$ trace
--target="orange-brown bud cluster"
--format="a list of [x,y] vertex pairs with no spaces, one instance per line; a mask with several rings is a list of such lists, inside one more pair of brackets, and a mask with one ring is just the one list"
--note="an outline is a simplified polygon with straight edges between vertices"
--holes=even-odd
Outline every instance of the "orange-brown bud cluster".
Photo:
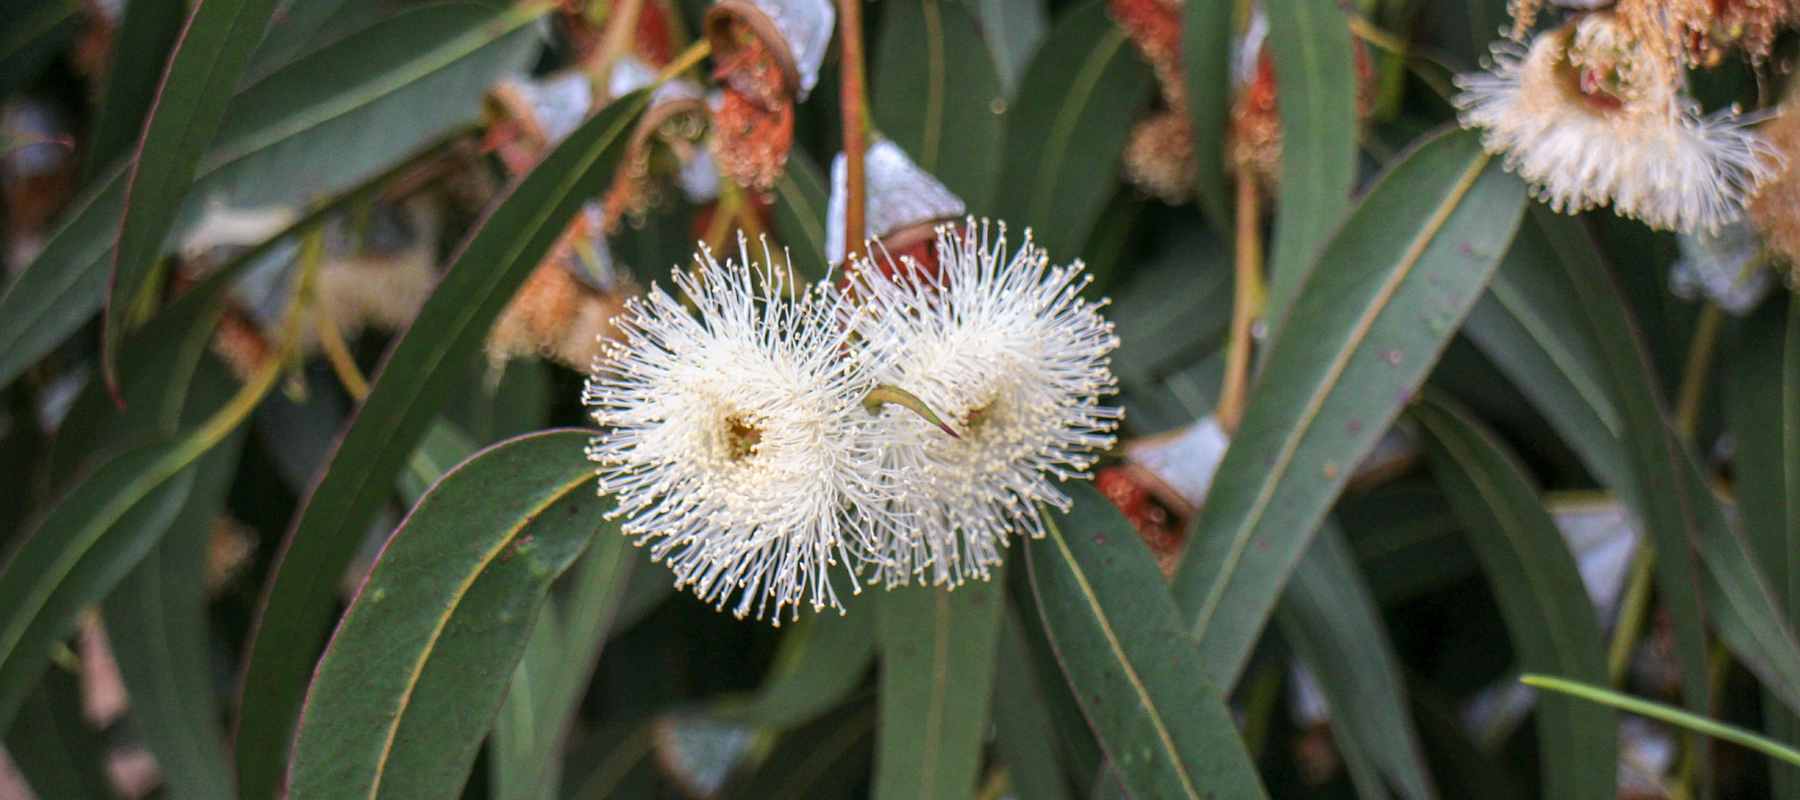
[[782,39],[765,14],[749,3],[727,0],[714,6],[707,16],[707,29],[717,64],[713,76],[723,92],[720,105],[714,114],[714,145],[719,171],[740,185],[768,191],[783,173],[793,137],[794,105],[798,88],[797,69]]

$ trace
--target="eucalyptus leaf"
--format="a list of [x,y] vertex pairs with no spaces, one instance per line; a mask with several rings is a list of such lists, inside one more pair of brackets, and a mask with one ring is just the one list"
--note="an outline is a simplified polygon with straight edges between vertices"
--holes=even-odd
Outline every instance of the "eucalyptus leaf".
[[458,385],[496,317],[531,270],[537,266],[582,203],[606,185],[646,104],[648,93],[639,90],[615,101],[577,129],[509,190],[460,247],[449,268],[405,334],[395,344],[296,521],[266,587],[258,625],[247,658],[235,750],[240,794],[249,800],[266,800],[276,795],[301,694],[315,660],[318,642],[332,623],[335,581],[353,556],[368,523],[390,494],[393,480],[451,389]]
[[605,503],[591,488],[593,473],[585,455],[587,431],[557,430],[517,438],[480,452],[441,479],[390,538],[333,637],[307,693],[286,791],[290,798],[396,797],[449,798],[458,796],[490,725],[494,720],[552,582],[587,548],[600,525]]
[[1426,376],[1503,255],[1524,209],[1525,187],[1484,152],[1474,132],[1451,131],[1427,139],[1390,170],[1364,198],[1320,256],[1332,269],[1314,271],[1298,294],[1290,320],[1271,345],[1237,433],[1220,464],[1172,587],[1215,681],[1233,685],[1283,587],[1333,500]]
[[1267,796],[1225,704],[1208,679],[1200,654],[1183,636],[1183,621],[1165,589],[1162,575],[1137,532],[1100,493],[1084,483],[1068,486],[1074,504],[1069,514],[1046,513],[1046,535],[1025,544],[1026,561],[1048,634],[1079,703],[1131,796],[1199,800],[1206,797],[1258,798]]
[[919,167],[935,176],[977,216],[987,214],[1000,166],[1002,111],[1006,109],[1004,92],[975,17],[963,3],[952,0],[897,0],[885,4],[881,37],[876,47],[872,99],[875,121],[882,133],[905,151]]
[[1000,588],[1004,572],[989,580],[968,582],[957,588],[923,586],[891,588],[879,596],[880,718],[877,739],[873,798],[877,800],[969,800],[973,795],[989,726],[988,709],[995,666],[996,645],[1004,604]]
[[1154,77],[1129,42],[1125,32],[1108,19],[1104,2],[1087,2],[1059,19],[1033,60],[1006,115],[999,187],[993,206],[996,215],[1016,230],[1030,228],[1036,242],[1060,263],[1077,255],[1111,194],[1120,171],[1119,159],[1135,116],[1149,100]]
[[[1447,401],[1428,395],[1415,412],[1427,434],[1434,472],[1464,524],[1487,573],[1524,670],[1567,676],[1583,681],[1606,683],[1607,667],[1601,631],[1577,565],[1526,473],[1495,436]],[[1609,709],[1560,696],[1540,695],[1537,700],[1537,729],[1545,798],[1614,797],[1617,767],[1616,714]]]

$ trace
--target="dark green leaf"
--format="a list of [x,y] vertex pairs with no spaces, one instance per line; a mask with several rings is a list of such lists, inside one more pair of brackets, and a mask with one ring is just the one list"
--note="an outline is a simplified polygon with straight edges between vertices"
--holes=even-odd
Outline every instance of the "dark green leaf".
[[1205,663],[1221,686],[1234,684],[1287,578],[1354,468],[1373,447],[1429,371],[1481,291],[1513,234],[1525,203],[1525,186],[1484,153],[1474,132],[1452,131],[1428,139],[1380,180],[1325,249],[1320,262],[1330,267],[1314,271],[1301,289],[1288,324],[1276,335],[1236,436],[1225,455],[1190,538],[1191,546],[1172,586],[1177,603],[1189,617]]
[[5,734],[6,752],[38,797],[59,800],[114,800],[105,773],[106,738],[88,725],[83,717],[81,683],[78,676],[59,665],[44,671],[43,678],[27,698]]
[[[430,6],[404,13],[284,69],[239,93],[219,130],[217,147],[198,163],[196,198],[226,193],[239,203],[284,203],[351,184],[384,167],[475,115],[480,97],[529,40],[531,16],[452,4]],[[66,211],[40,253],[0,297],[0,384],[6,384],[84,323],[105,298],[109,258],[119,230],[129,164],[119,164],[100,175]],[[191,214],[198,205],[190,200],[183,214]]]
[[277,0],[204,0],[196,5],[176,44],[148,115],[127,185],[124,214],[115,250],[103,337],[103,362],[108,381],[113,381],[115,346],[129,328],[134,327],[144,308],[142,298],[153,277],[167,237],[194,180],[200,159],[218,131],[239,78],[275,7]]
[[874,656],[877,600],[865,595],[847,597],[845,613],[825,612],[804,616],[784,638],[775,668],[755,695],[740,706],[721,709],[718,713],[724,718],[765,727],[790,728],[805,724],[839,703],[860,685]]
[[[1608,681],[1605,649],[1598,621],[1574,559],[1526,473],[1502,444],[1463,411],[1429,394],[1415,412],[1427,435],[1434,475],[1443,486],[1480,557],[1516,649],[1521,669],[1603,684]],[[1537,696],[1537,731],[1546,798],[1594,798],[1615,796],[1617,719],[1613,710],[1549,693]]]
[[1277,609],[1277,620],[1291,645],[1317,678],[1333,711],[1334,731],[1342,729],[1385,779],[1407,800],[1423,800],[1437,796],[1411,718],[1411,709],[1400,666],[1374,598],[1357,567],[1354,555],[1334,521],[1328,519],[1297,567]]
[[527,4],[507,10],[465,2],[424,6],[395,15],[279,69],[236,95],[212,148],[199,163],[203,194],[227,196],[238,205],[264,205],[335,192],[367,178],[412,151],[479,116],[481,98],[499,75],[521,68],[535,39],[534,24],[546,7]]
[[84,163],[88,181],[99,175],[101,170],[130,155],[143,132],[145,119],[157,97],[157,90],[172,51],[189,16],[189,4],[183,0],[132,0],[125,4],[123,19],[116,33],[106,75],[107,83]]
[[391,493],[392,482],[446,397],[458,384],[486,337],[489,327],[527,275],[538,264],[580,205],[606,187],[648,97],[642,90],[616,100],[562,142],[507,193],[465,243],[404,336],[394,344],[365,401],[339,443],[329,466],[301,512],[266,588],[258,626],[246,665],[236,746],[239,792],[249,800],[274,798],[300,697],[317,652],[317,643],[331,623],[336,581],[354,554],[371,518]]
[[47,62],[81,29],[81,0],[13,0],[0,5],[6,24],[0,28],[0,95],[7,95],[30,81]]
[[590,431],[555,430],[514,439],[483,451],[445,476],[392,535],[332,639],[306,697],[287,790],[290,798],[404,797],[453,798],[460,793],[481,742],[494,719],[552,581],[586,548],[601,525],[605,502],[592,491],[592,468],[584,453]]
[[234,795],[218,703],[214,693],[215,679],[205,593],[209,543],[237,465],[241,432],[199,460],[193,484],[184,504],[159,543],[114,588],[103,604],[109,640],[130,700],[130,715],[174,796],[183,800],[230,800]]
[[1226,171],[1226,140],[1229,123],[1233,89],[1231,62],[1234,43],[1234,3],[1219,0],[1184,5],[1182,15],[1182,61],[1184,66],[1189,118],[1192,128],[1198,181],[1197,196],[1209,222],[1216,231],[1230,231],[1233,215]]
[[617,520],[601,524],[594,541],[566,574],[563,596],[552,596],[542,611],[514,675],[492,739],[494,772],[493,796],[505,800],[558,796],[563,752],[574,720],[641,552],[621,533]]
[[75,627],[79,611],[100,600],[160,537],[183,507],[195,475],[178,456],[183,442],[154,442],[133,448],[106,462],[51,509],[31,532],[0,573],[0,725],[8,724],[50,659],[52,648]]
[[865,776],[876,725],[876,710],[866,695],[858,701],[848,704],[783,738],[773,753],[740,785],[729,790],[728,796],[736,800],[818,800],[843,796],[845,791]]
[[993,204],[996,215],[1017,230],[1031,227],[1035,240],[1059,263],[1074,259],[1116,186],[1121,154],[1134,119],[1150,97],[1154,78],[1128,41],[1126,34],[1107,17],[1105,2],[1090,2],[1060,19],[1032,62],[1006,117],[1000,185]]
[[1001,626],[993,714],[998,755],[1007,766],[1015,795],[1021,800],[1073,800],[1074,796],[1067,781],[1056,748],[1055,724],[1048,698],[1039,683],[1031,652],[1010,603]]
[[321,32],[325,31],[339,14],[360,11],[371,15],[379,4],[377,0],[280,0],[280,4],[268,29],[245,70],[248,79],[254,81],[267,76],[270,72],[302,55]]
[[[1800,304],[1783,297],[1768,303],[1747,320],[1728,366],[1727,413],[1736,448],[1734,475],[1744,533],[1771,582],[1776,598],[1784,604],[1788,625],[1800,619],[1800,499]],[[1771,696],[1764,703],[1765,729],[1776,739],[1790,742],[1800,738],[1800,719]],[[1800,769],[1771,762],[1771,777],[1775,797],[1785,800],[1800,798]]]
[[[1631,481],[1609,487],[1634,509],[1656,550],[1656,589],[1672,628],[1685,701],[1694,709],[1705,709],[1710,705],[1700,595],[1702,578],[1693,557],[1697,504],[1708,504],[1716,514],[1718,505],[1701,484],[1689,485],[1675,462],[1687,458],[1668,423],[1657,384],[1634,324],[1607,272],[1603,258],[1578,220],[1534,208],[1532,214],[1556,256],[1549,268],[1559,270],[1569,284],[1578,313],[1573,316],[1598,357],[1593,360],[1619,414],[1621,444],[1631,467]],[[1589,466],[1598,476],[1606,468]]]
[[880,655],[880,710],[873,796],[877,800],[966,800],[973,795],[989,725],[988,704],[992,696],[997,636],[1004,605],[1001,590],[1002,571],[989,581],[971,581],[953,590],[942,587],[910,586],[887,590],[878,595],[878,635]]
[[873,69],[872,106],[877,127],[926,171],[937,177],[977,216],[987,214],[1000,164],[1001,126],[1006,97],[974,16],[963,3],[946,0],[898,0],[884,5],[883,21]]
[[1330,270],[1335,264],[1320,254],[1349,207],[1356,180],[1359,125],[1357,114],[1358,76],[1345,12],[1335,0],[1272,0],[1267,7],[1270,28],[1266,45],[1272,54],[1279,96],[1281,127],[1281,181],[1269,267],[1269,281],[1265,319],[1278,324],[1285,316],[1316,264]]
[[1080,705],[1132,797],[1168,800],[1213,797],[1248,798],[1267,797],[1230,714],[1209,681],[1198,651],[1185,638],[1181,616],[1163,588],[1162,574],[1131,524],[1100,494],[1085,482],[1065,485],[1075,503],[1069,514],[1047,513],[1047,536],[1026,542],[1026,559],[1048,635]]
[[24,270],[0,294],[0,385],[8,384],[87,321],[102,301],[108,284],[108,259],[125,198],[125,164],[119,164],[102,175],[62,212],[59,223],[46,240],[43,248]]
[[1536,214],[1530,214],[1521,225],[1520,233],[1464,327],[1465,333],[1539,410],[1605,487],[1628,486],[1631,474],[1620,437],[1622,422],[1591,340],[1580,323],[1580,309],[1564,271],[1553,266],[1557,255],[1549,247]]

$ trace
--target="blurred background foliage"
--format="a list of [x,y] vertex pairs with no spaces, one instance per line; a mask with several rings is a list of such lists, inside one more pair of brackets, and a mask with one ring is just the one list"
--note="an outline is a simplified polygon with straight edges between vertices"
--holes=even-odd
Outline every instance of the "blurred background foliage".
[[[1502,0],[879,0],[862,4],[868,114],[845,114],[840,45],[810,55],[816,86],[778,82],[772,106],[731,106],[760,62],[705,51],[708,0],[418,3],[380,0],[0,0],[0,162],[6,273],[0,313],[0,720],[6,731],[0,797],[69,798],[914,798],[1800,798],[1800,772],[1735,746],[1519,684],[1522,671],[1613,687],[1793,741],[1800,702],[1800,648],[1795,645],[1800,318],[1784,287],[1745,300],[1695,289],[1692,242],[1600,212],[1552,214],[1453,120],[1451,77],[1474,70],[1509,19]],[[783,623],[734,619],[695,600],[604,518],[583,453],[581,378],[624,299],[691,261],[696,241],[733,254],[739,234],[777,246],[751,255],[813,280],[828,275],[833,169],[849,118],[899,147],[922,174],[869,175],[870,228],[898,254],[918,245],[907,231],[969,214],[1028,229],[1057,263],[1082,258],[1120,336],[1121,442],[1044,540],[1014,543],[997,578],[957,588],[864,589],[847,610]],[[1732,57],[1694,74],[1691,87],[1708,108],[1769,106],[1769,72]],[[878,204],[953,194],[906,219]]]

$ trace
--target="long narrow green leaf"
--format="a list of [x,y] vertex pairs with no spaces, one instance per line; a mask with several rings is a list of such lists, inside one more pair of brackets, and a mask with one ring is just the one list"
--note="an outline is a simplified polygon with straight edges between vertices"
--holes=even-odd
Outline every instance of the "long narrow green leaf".
[[1267,45],[1273,55],[1280,108],[1281,134],[1281,189],[1277,204],[1265,318],[1279,325],[1312,270],[1339,268],[1340,264],[1319,254],[1349,208],[1356,181],[1359,126],[1356,107],[1359,88],[1346,12],[1335,0],[1270,0],[1267,6],[1269,25]]
[[339,443],[330,464],[295,523],[265,591],[259,622],[246,664],[236,748],[240,795],[250,800],[273,798],[283,772],[292,726],[320,639],[332,621],[335,586],[375,511],[390,495],[393,478],[485,339],[488,329],[524,278],[539,263],[581,203],[606,186],[649,96],[642,90],[619,99],[585,123],[512,188],[471,235],[404,336],[394,344],[368,396]]
[[553,597],[543,610],[512,681],[492,738],[496,779],[492,789],[495,798],[556,798],[559,794],[565,747],[578,710],[638,560],[639,552],[619,529],[620,521],[606,521],[595,533],[595,540],[569,570],[565,579],[569,590],[560,603]]
[[459,794],[482,740],[493,721],[551,583],[587,547],[601,523],[605,502],[591,490],[592,469],[584,454],[590,431],[557,430],[522,437],[484,450],[445,476],[390,538],[322,658],[302,711],[287,794],[295,800],[395,797],[450,798]]
[[1121,153],[1136,114],[1142,109],[1154,86],[1151,72],[1129,45],[1126,34],[1107,17],[1105,2],[1088,2],[1059,20],[1031,63],[1007,115],[999,189],[994,200],[995,214],[1017,230],[1030,227],[1036,240],[1055,260],[1066,261],[1076,257],[1116,186]]
[[114,257],[103,339],[103,364],[108,380],[112,381],[117,343],[128,328],[135,327],[134,310],[162,255],[164,242],[193,181],[198,163],[224,118],[233,92],[278,0],[204,0],[196,5],[175,47],[149,113],[127,184],[124,216]]
[[1407,800],[1424,800],[1437,796],[1412,720],[1410,702],[1401,675],[1400,665],[1372,594],[1358,570],[1354,555],[1334,520],[1328,520],[1299,564],[1281,599],[1276,618],[1289,642],[1317,677],[1333,712],[1334,729],[1341,727],[1393,787]]
[[173,456],[182,444],[159,442],[131,449],[103,464],[46,515],[0,572],[0,727],[8,723],[50,659],[52,648],[75,627],[79,611],[97,601],[131,568],[165,531],[183,506],[193,480],[193,471]]
[[1014,792],[1020,800],[1075,800],[1056,749],[1055,724],[1048,700],[1040,684],[1029,647],[1010,602],[1001,625],[993,713],[996,743],[999,757],[1008,767]]
[[[1736,448],[1734,472],[1740,518],[1746,536],[1766,573],[1772,577],[1771,588],[1784,606],[1790,627],[1800,618],[1800,304],[1783,297],[1767,304],[1746,321],[1728,366],[1726,411]],[[1800,717],[1769,696],[1763,704],[1765,729],[1777,740],[1800,740]],[[1774,796],[1783,800],[1800,799],[1800,769],[1774,764],[1770,775]]]
[[995,109],[1005,109],[1005,93],[974,16],[966,4],[941,0],[908,0],[885,4],[873,68],[872,101],[875,120],[882,133],[907,152],[917,165],[940,179],[950,191],[962,199],[972,214],[985,215],[991,202],[1000,165],[1002,117]]
[[1644,525],[1656,552],[1656,587],[1674,635],[1676,660],[1681,673],[1684,702],[1699,710],[1709,706],[1701,599],[1703,579],[1693,554],[1701,503],[1718,512],[1717,504],[1702,483],[1690,485],[1676,463],[1687,455],[1668,424],[1660,396],[1659,386],[1629,314],[1610,279],[1600,253],[1578,220],[1535,208],[1532,214],[1557,258],[1551,263],[1568,281],[1578,313],[1574,316],[1597,355],[1595,361],[1619,415],[1621,444],[1631,466],[1631,482],[1610,487],[1628,502]]
[[1001,589],[1004,572],[990,580],[969,582],[956,589],[924,586],[894,588],[878,595],[878,636],[880,656],[880,721],[878,729],[873,797],[877,800],[968,800],[973,794],[988,730],[999,623],[1005,609]]
[[[1465,527],[1488,576],[1523,669],[1530,671],[1547,671],[1602,683],[1607,680],[1606,656],[1600,628],[1575,561],[1522,467],[1497,439],[1459,409],[1429,395],[1416,409],[1430,448],[1433,471]],[[1578,798],[1614,797],[1617,753],[1615,715],[1608,710],[1556,697],[1541,697],[1536,719],[1546,798]]]
[[1534,405],[1603,485],[1617,489],[1631,484],[1631,469],[1622,444],[1622,422],[1607,379],[1602,375],[1599,357],[1580,320],[1581,310],[1563,270],[1552,266],[1557,256],[1548,244],[1537,214],[1529,214],[1484,295],[1464,325],[1464,332]]
[[[503,12],[462,4],[436,4],[401,13],[280,70],[239,93],[218,132],[218,146],[198,163],[195,198],[225,195],[242,204],[290,203],[360,182],[477,115],[480,98],[500,72],[517,61],[531,41],[529,8]],[[0,384],[8,383],[86,321],[106,297],[109,258],[118,235],[130,163],[119,163],[99,175],[66,211],[37,257],[0,297]],[[184,215],[198,205],[190,198]]]
[[236,470],[239,442],[228,440],[197,462],[192,490],[160,542],[119,582],[103,603],[110,643],[130,700],[130,713],[174,797],[184,800],[231,800],[235,794],[221,726],[207,614],[205,570],[210,537]]
[[1189,617],[1205,663],[1220,686],[1234,684],[1291,571],[1354,468],[1371,449],[1425,377],[1485,285],[1512,236],[1524,207],[1525,186],[1485,154],[1473,132],[1450,131],[1427,140],[1385,175],[1351,215],[1320,257],[1333,268],[1314,272],[1300,292],[1288,324],[1273,343],[1237,434],[1223,459],[1173,585],[1176,602]]
[[1198,2],[1182,10],[1182,62],[1184,66],[1189,117],[1192,126],[1197,177],[1197,196],[1209,222],[1216,231],[1230,231],[1233,217],[1225,167],[1227,160],[1225,148],[1233,89],[1232,68],[1234,4],[1227,2]]
[[40,252],[0,295],[0,385],[8,384],[87,321],[103,300],[107,289],[109,256],[124,203],[127,164],[118,164],[101,175],[65,210]]
[[1047,513],[1047,536],[1026,542],[1026,561],[1049,637],[1080,705],[1132,796],[1164,800],[1267,797],[1226,707],[1209,680],[1199,652],[1184,638],[1181,617],[1164,588],[1161,572],[1135,530],[1104,497],[1086,483],[1067,486],[1075,505],[1068,514]]
[[86,723],[82,711],[82,688],[78,676],[58,665],[44,671],[43,678],[28,697],[10,726],[5,729],[5,745],[9,756],[38,797],[59,800],[114,800],[104,769],[106,746],[105,737]]
[[783,640],[783,650],[770,676],[756,694],[740,706],[721,709],[718,713],[727,719],[766,727],[787,728],[803,725],[844,700],[863,681],[875,653],[877,603],[867,595],[847,597],[845,614],[825,612],[804,617]]
[[482,97],[500,75],[523,68],[536,38],[535,24],[546,8],[532,3],[505,9],[468,3],[427,5],[397,14],[276,70],[235,96],[213,146],[198,163],[204,180],[195,191],[228,197],[240,205],[287,203],[312,195],[332,193],[364,179],[434,139],[479,116]]
[[172,51],[182,34],[190,6],[182,0],[134,0],[125,4],[123,18],[116,33],[106,77],[107,83],[87,154],[84,158],[87,178],[91,180],[101,170],[128,156],[143,132],[145,119],[157,97],[157,89]]

